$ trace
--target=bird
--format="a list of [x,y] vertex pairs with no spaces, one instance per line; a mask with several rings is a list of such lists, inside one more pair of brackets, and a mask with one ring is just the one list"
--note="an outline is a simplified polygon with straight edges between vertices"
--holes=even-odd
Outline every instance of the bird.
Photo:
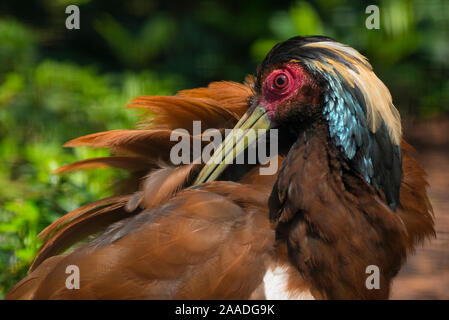
[[[111,156],[84,160],[63,166],[56,172],[63,173],[107,166],[128,170],[128,178],[119,182],[116,195],[83,206],[59,218],[40,233],[43,243],[26,277],[8,292],[7,299],[389,299],[392,282],[409,255],[428,238],[435,236],[432,207],[426,192],[427,184],[425,172],[416,159],[416,151],[403,139],[400,115],[385,84],[377,77],[367,59],[355,49],[326,36],[297,36],[274,45],[252,76],[247,76],[243,82],[217,81],[205,87],[183,90],[172,96],[141,96],[133,99],[127,107],[143,110],[143,116],[136,129],[107,131],[76,138],[66,143],[65,147],[109,148]],[[225,146],[230,146],[232,152],[224,154],[234,160],[261,137],[257,136],[233,140],[231,133],[243,128],[243,136],[253,128],[277,133],[277,166],[274,174],[261,175],[265,163],[228,164],[221,157]],[[193,134],[192,124],[200,120],[203,129],[217,129],[225,140],[215,149],[209,162],[171,163],[171,151],[177,142],[169,137],[180,128],[189,142],[204,145],[203,134]],[[67,267],[75,265],[79,270],[79,289],[66,287]],[[367,285],[373,265],[378,271],[375,287]]]

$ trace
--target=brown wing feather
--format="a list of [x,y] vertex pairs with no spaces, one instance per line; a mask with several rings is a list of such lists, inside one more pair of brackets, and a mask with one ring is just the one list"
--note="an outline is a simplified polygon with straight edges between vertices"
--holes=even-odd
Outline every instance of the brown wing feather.
[[168,200],[180,190],[185,187],[191,185],[193,179],[200,169],[199,165],[192,164],[176,167],[166,167],[152,172],[142,183],[141,194],[142,198],[141,203],[142,208],[147,209],[147,210]]
[[151,119],[141,122],[150,128],[176,129],[179,128],[190,130],[194,120],[201,120],[203,129],[212,128],[221,128],[232,127],[236,122],[248,109],[248,100],[253,93],[252,88],[247,85],[234,82],[224,81],[211,83],[207,88],[199,88],[180,91],[174,96],[143,96],[133,99],[127,107],[132,108],[143,108],[155,114],[155,119]]
[[432,207],[426,191],[428,185],[425,172],[414,157],[415,150],[404,140],[402,140],[401,149],[402,147],[403,162],[402,166],[403,170],[403,175],[400,192],[400,205],[398,209],[399,215],[406,226],[409,248],[413,250],[415,246],[427,238],[435,236],[433,213]]
[[[198,167],[194,166],[182,166],[178,168],[167,168],[156,171],[165,162],[169,162],[170,149],[178,141],[170,141],[171,129],[180,128],[191,129],[193,120],[201,120],[209,126],[220,128],[232,127],[238,119],[248,108],[247,102],[252,90],[244,85],[231,82],[219,82],[210,84],[208,88],[203,88],[180,91],[177,96],[169,97],[147,96],[134,99],[131,105],[147,109],[159,116],[150,129],[128,130],[117,130],[95,133],[74,139],[66,143],[66,147],[88,146],[95,148],[109,148],[115,156],[83,160],[62,167],[55,172],[61,173],[104,166],[126,169],[135,172],[132,176],[118,186],[130,193],[140,189],[136,193],[102,200],[76,209],[57,220],[38,235],[46,241],[31,268],[33,270],[48,257],[70,246],[80,239],[80,235],[85,236],[94,233],[93,226],[103,220],[100,227],[108,221],[113,222],[130,216],[125,212],[135,210],[139,207],[149,208],[158,204],[172,196],[185,185]],[[190,140],[198,138],[187,135]],[[154,171],[154,175],[145,176]]]
[[253,89],[253,85],[254,79],[248,77],[244,84],[226,81],[216,82],[211,82],[207,88],[199,88],[184,90],[180,91],[177,95],[182,97],[203,98],[211,99],[224,108],[235,114],[237,114],[239,118],[248,110],[248,99],[254,94]]
[[83,160],[72,163],[59,168],[53,172],[57,174],[66,173],[77,170],[91,169],[103,167],[109,167],[114,168],[125,169],[131,171],[148,170],[152,169],[156,166],[155,163],[148,159],[142,157],[124,156],[111,156],[107,157],[101,157]]
[[30,269],[32,271],[47,258],[51,256],[59,253],[86,237],[102,230],[108,225],[116,221],[131,216],[130,212],[136,210],[139,206],[144,209],[149,209],[167,200],[183,187],[190,183],[193,175],[199,168],[194,165],[186,165],[178,167],[169,167],[161,169],[155,171],[146,178],[142,185],[142,191],[138,191],[133,195],[118,196],[105,199],[86,205],[74,210],[63,216],[46,228],[39,234],[39,238],[44,239],[45,243],[41,248]]
[[6,295],[5,299],[14,300],[32,300],[35,296],[36,290],[42,286],[45,280],[47,275],[50,274],[60,261],[63,260],[66,255],[57,255],[59,256],[54,256],[47,259],[41,264],[39,268],[23,279],[14,286]]
[[193,89],[180,91],[176,96],[145,96],[134,99],[129,106],[148,109],[154,113],[155,118],[147,121],[150,125],[146,129],[134,130],[114,130],[96,133],[77,138],[68,142],[63,146],[70,147],[87,146],[95,148],[108,148],[114,153],[126,154],[130,153],[144,157],[149,160],[158,159],[169,163],[170,148],[178,141],[170,141],[171,130],[181,128],[190,131],[194,120],[201,120],[203,130],[209,127],[220,128],[231,128],[248,109],[248,100],[252,93],[252,89],[246,85],[233,82],[213,82],[206,88]]
[[[112,226],[101,236],[66,255],[48,259],[26,278],[12,289],[6,298],[11,299],[31,298],[36,299],[202,299],[247,299],[260,284],[275,241],[274,231],[270,227],[267,217],[268,213],[266,206],[267,194],[254,190],[249,186],[217,181],[210,191],[208,185],[182,191],[169,201],[150,211],[145,211],[131,218],[123,220]],[[68,290],[65,286],[66,268],[69,264],[79,266],[81,282],[80,290]],[[242,194],[248,195],[244,202],[240,201]],[[222,194],[217,190],[226,190],[226,195]]]
[[68,213],[61,217],[49,226],[39,233],[38,237],[46,242],[50,235],[65,225],[76,219],[97,209],[116,204],[126,202],[129,197],[128,195],[125,196],[116,196],[104,199],[91,203],[87,204],[76,209]]
[[229,124],[231,125],[238,120],[238,115],[216,104],[216,101],[210,99],[172,96],[141,96],[132,100],[128,108],[143,108],[155,115],[148,121],[141,122],[150,125],[150,128],[169,129],[174,129],[183,128],[191,130],[193,121],[201,121],[201,125],[203,129],[212,128],[219,128]]
[[134,154],[152,159],[161,159],[168,162],[171,147],[177,143],[177,141],[170,141],[171,130],[113,130],[111,131],[96,133],[77,138],[68,142],[63,146],[68,147],[88,146],[94,148],[108,148],[114,153],[129,153]]
[[48,238],[40,249],[38,254],[30,268],[30,272],[37,268],[43,261],[49,257],[53,256],[62,252],[70,247],[74,244],[92,235],[102,231],[111,224],[120,220],[131,216],[129,212],[124,209],[126,202],[131,196],[127,196],[123,201],[119,202],[97,209],[85,213],[72,220],[57,230],[53,235]]

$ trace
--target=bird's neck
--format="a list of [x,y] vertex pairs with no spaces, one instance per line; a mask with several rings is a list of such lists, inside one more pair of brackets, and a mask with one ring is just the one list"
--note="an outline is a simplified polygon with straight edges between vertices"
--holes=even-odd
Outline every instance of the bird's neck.
[[[328,298],[388,298],[391,278],[397,273],[405,257],[405,230],[399,218],[378,196],[374,189],[356,174],[343,162],[333,146],[324,126],[319,124],[307,128],[299,134],[283,164],[270,199],[270,213],[272,219],[278,221],[277,238],[287,246],[289,259],[312,289],[312,295]],[[376,274],[378,286],[372,289],[368,271],[373,267],[380,271]]]

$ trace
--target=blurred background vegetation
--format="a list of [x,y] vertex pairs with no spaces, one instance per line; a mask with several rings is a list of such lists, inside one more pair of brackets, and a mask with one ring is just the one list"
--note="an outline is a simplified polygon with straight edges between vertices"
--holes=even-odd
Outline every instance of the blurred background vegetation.
[[[107,154],[105,150],[65,149],[60,146],[68,140],[82,135],[104,130],[132,127],[137,118],[133,111],[121,108],[134,96],[145,94],[170,95],[180,89],[207,85],[209,81],[220,80],[242,81],[246,74],[254,72],[257,64],[275,43],[296,35],[324,34],[356,48],[369,58],[379,76],[391,90],[396,105],[405,116],[430,118],[447,114],[449,110],[449,0],[403,0],[365,1],[332,0],[290,1],[164,1],[142,0],[113,1],[73,0],[3,0],[0,4],[0,297],[24,275],[39,246],[36,236],[42,229],[60,216],[81,205],[109,195],[117,172],[103,169],[58,176],[51,173],[60,166],[78,160]],[[78,4],[81,12],[81,30],[66,30],[65,25],[65,7],[71,4]],[[369,30],[365,28],[366,8],[370,3],[380,7],[380,30]]]

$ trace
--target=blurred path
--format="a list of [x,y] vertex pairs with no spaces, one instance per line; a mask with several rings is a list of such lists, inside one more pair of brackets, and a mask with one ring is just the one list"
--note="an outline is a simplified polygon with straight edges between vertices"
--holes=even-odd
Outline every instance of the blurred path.
[[438,120],[417,122],[406,124],[406,139],[418,150],[418,159],[425,169],[428,175],[428,180],[430,187],[428,191],[434,209],[437,238],[430,241],[425,242],[423,247],[418,248],[414,256],[410,256],[408,262],[402,269],[393,283],[391,299],[449,299],[449,119],[440,119]]

